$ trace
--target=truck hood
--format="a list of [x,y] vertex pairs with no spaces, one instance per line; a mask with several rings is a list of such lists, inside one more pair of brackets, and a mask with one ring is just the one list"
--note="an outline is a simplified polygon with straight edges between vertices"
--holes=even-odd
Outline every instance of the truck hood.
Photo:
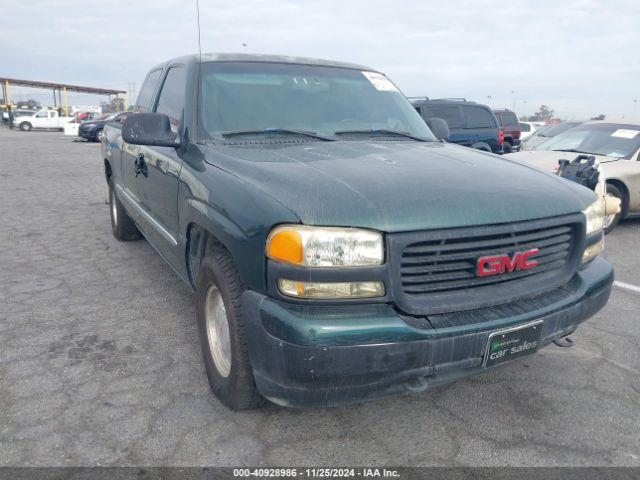
[[[555,172],[558,166],[558,160],[563,159],[572,160],[578,156],[578,153],[570,152],[539,150],[528,150],[505,155],[509,158],[517,162],[531,166],[549,172]],[[599,163],[606,163],[619,160],[617,158],[609,157],[601,155],[594,155]]]
[[313,144],[212,146],[207,149],[205,161],[238,176],[273,197],[294,212],[304,224],[364,227],[389,232],[493,224],[556,216],[580,211],[595,199],[594,193],[585,188],[550,174],[544,173],[492,154],[440,142],[425,143],[404,141],[389,142],[337,141]]

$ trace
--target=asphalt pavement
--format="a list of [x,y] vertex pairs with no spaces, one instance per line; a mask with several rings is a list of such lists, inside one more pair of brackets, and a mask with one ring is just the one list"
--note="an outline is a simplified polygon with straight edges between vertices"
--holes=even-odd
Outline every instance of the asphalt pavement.
[[[640,466],[640,292],[615,286],[608,306],[574,333],[575,348],[547,347],[532,357],[423,394],[402,395],[364,404],[320,410],[293,410],[271,405],[257,411],[234,413],[223,407],[208,390],[195,324],[194,296],[145,241],[118,243],[111,234],[99,144],[76,141],[57,132],[20,132],[1,127],[0,136],[0,466],[198,465],[383,465],[424,466],[428,465],[555,466],[559,465]],[[615,264],[617,280],[640,287],[640,220],[623,222],[606,240],[606,256]]]

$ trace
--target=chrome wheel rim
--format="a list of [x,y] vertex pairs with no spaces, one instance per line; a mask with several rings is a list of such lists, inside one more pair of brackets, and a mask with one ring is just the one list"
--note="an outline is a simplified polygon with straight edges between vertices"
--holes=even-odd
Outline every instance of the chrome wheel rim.
[[612,214],[614,215],[609,215],[605,216],[604,221],[604,227],[605,229],[609,227],[613,222],[616,216],[616,214]]
[[97,140],[101,142],[104,136],[104,132],[101,130],[100,130],[97,135]]
[[117,208],[115,194],[114,190],[112,188],[111,193],[111,210],[113,222],[116,227],[117,225]]
[[221,294],[217,286],[211,285],[207,292],[205,302],[205,318],[208,341],[213,362],[219,374],[225,378],[230,374],[231,366],[231,345],[228,318]]

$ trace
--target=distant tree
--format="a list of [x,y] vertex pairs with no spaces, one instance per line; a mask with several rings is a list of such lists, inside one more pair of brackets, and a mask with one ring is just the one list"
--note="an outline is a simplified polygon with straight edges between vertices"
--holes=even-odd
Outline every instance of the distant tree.
[[590,120],[605,120],[606,116],[605,114],[600,114],[600,115],[593,117],[590,118]]
[[28,99],[26,102],[26,103],[30,109],[36,109],[41,107],[41,103],[36,100],[32,99]]
[[547,121],[551,120],[554,116],[554,110],[549,107],[545,105],[541,105],[538,111],[529,117],[528,118],[529,121]]

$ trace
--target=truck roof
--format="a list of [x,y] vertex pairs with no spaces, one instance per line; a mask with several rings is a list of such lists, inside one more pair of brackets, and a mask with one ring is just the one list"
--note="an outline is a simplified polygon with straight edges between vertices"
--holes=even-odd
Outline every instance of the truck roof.
[[[361,65],[343,62],[313,58],[289,56],[236,53],[235,53],[203,53],[201,57],[202,63],[219,62],[252,62],[275,63],[283,63],[307,65],[346,68],[359,70],[379,72],[378,70]],[[188,60],[197,62],[201,61],[199,53],[187,56],[175,58],[157,65],[154,69],[180,60],[184,61]]]

